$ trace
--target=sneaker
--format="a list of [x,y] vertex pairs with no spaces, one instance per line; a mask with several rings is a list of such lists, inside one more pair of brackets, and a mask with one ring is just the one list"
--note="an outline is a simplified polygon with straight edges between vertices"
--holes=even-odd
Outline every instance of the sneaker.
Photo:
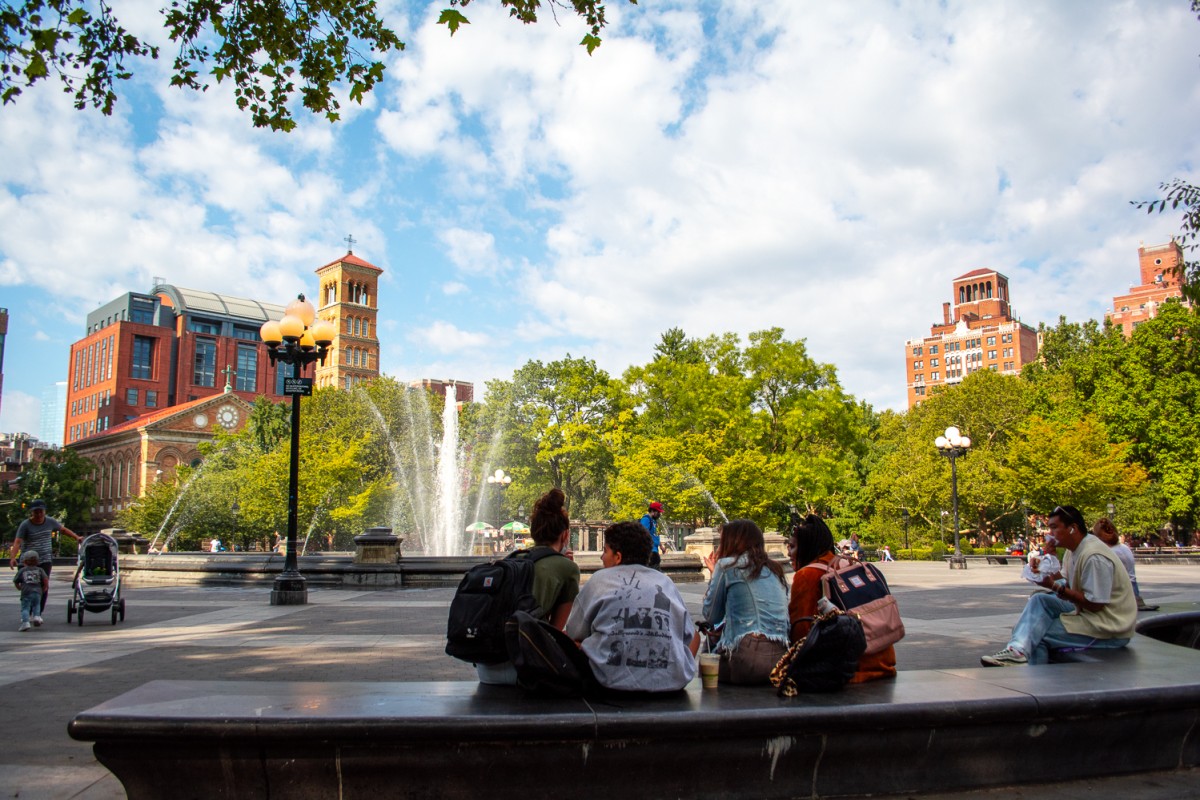
[[1027,658],[1024,654],[1007,647],[1005,649],[994,654],[981,657],[981,662],[983,666],[990,667],[1000,667],[1025,665],[1029,662]]
[[40,616],[34,616],[31,621],[34,626],[38,627],[42,626],[43,622],[43,618]]
[[21,623],[20,627],[18,629],[19,632],[24,632],[30,630],[31,626],[29,622],[27,621]]

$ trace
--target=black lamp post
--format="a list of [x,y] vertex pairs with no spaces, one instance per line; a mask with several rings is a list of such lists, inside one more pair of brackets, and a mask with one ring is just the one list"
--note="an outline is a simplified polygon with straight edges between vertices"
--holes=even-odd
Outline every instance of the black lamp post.
[[1109,502],[1106,508],[1109,520],[1115,523],[1115,514],[1116,508],[1114,502]]
[[952,499],[954,526],[954,539],[955,553],[948,563],[951,568],[966,568],[967,563],[961,552],[959,534],[959,520],[956,463],[957,458],[965,456],[971,444],[970,438],[961,435],[959,429],[953,425],[946,429],[945,435],[936,438],[935,443],[941,454],[950,460],[952,475]]
[[238,522],[238,515],[240,511],[240,505],[236,498],[235,499],[231,506],[231,510],[233,518],[233,528],[232,537],[234,548],[236,550],[236,542]]
[[312,394],[312,378],[301,378],[302,367],[319,360],[323,364],[337,330],[331,322],[317,319],[314,307],[300,294],[297,299],[288,305],[283,320],[265,322],[259,331],[272,364],[279,362],[292,365],[292,378],[285,379],[284,393],[292,398],[287,537],[284,569],[275,580],[270,601],[272,605],[302,605],[307,603],[306,583],[297,566],[297,518],[300,411],[299,398]]
[[911,546],[909,542],[909,527],[910,515],[908,509],[906,508],[902,510],[902,516],[904,525],[905,539],[905,548],[910,550],[910,560],[911,558]]

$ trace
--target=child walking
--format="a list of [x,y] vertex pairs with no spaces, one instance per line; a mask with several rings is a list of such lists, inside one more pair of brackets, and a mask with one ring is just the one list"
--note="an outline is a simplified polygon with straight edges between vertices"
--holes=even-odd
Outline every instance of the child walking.
[[48,575],[38,566],[39,558],[37,551],[28,550],[21,557],[22,566],[14,577],[14,585],[21,591],[21,626],[17,629],[21,632],[30,630],[31,626],[40,626],[44,623],[40,614],[42,594],[48,590]]

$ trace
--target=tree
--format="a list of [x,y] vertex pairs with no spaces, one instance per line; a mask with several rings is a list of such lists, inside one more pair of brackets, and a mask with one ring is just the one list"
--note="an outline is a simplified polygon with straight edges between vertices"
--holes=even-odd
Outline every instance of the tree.
[[96,503],[94,474],[97,467],[90,460],[69,449],[45,452],[40,460],[30,465],[21,473],[16,491],[3,498],[10,501],[0,507],[0,518],[6,537],[11,535],[22,520],[27,516],[29,503],[39,498],[46,502],[48,515],[57,518],[68,528],[79,527],[91,519],[91,510]]
[[[286,131],[296,127],[289,105],[297,94],[304,108],[335,122],[339,117],[336,87],[345,83],[349,99],[358,103],[384,78],[382,55],[406,46],[382,18],[375,0],[299,0],[291,4],[276,0],[173,0],[163,12],[167,36],[177,48],[170,85],[205,91],[210,79],[232,81],[238,109],[249,110],[254,126]],[[116,82],[133,77],[132,60],[159,57],[159,48],[126,31],[103,0],[96,6],[86,0],[25,0],[20,6],[0,5],[0,100],[13,103],[24,90],[56,75],[78,108],[94,107],[109,115],[117,99]],[[559,7],[582,18],[589,29],[581,43],[591,54],[600,44],[600,33],[606,24],[604,3],[596,0],[546,0],[553,15]],[[498,0],[514,18],[527,25],[537,22],[542,0]],[[469,20],[461,12],[472,0],[452,0],[437,20],[453,34]]]

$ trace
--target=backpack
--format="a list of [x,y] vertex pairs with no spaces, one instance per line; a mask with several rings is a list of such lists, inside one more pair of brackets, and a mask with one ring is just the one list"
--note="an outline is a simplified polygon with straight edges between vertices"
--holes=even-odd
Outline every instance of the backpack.
[[866,640],[866,655],[878,653],[902,639],[905,632],[896,601],[892,596],[882,573],[873,565],[852,560],[836,555],[829,565],[814,562],[804,567],[823,570],[826,574],[821,578],[823,595],[842,610],[858,618],[862,625]]
[[599,685],[594,676],[587,656],[571,638],[550,623],[522,610],[513,613],[505,625],[505,635],[509,655],[516,671],[518,684],[527,690],[539,694],[559,696],[593,696],[599,692]]
[[543,558],[561,554],[549,549],[531,555],[529,550],[516,551],[506,558],[472,566],[465,574],[451,603],[448,619],[446,653],[461,660],[477,664],[499,664],[510,660],[505,643],[505,623],[515,611],[523,610],[538,618],[542,613],[532,595],[534,564]]
[[862,625],[855,616],[835,610],[827,614],[805,618],[814,622],[807,636],[792,645],[772,671],[770,679],[779,696],[788,697],[807,692],[827,692],[839,690],[857,673],[859,659],[867,647]]

